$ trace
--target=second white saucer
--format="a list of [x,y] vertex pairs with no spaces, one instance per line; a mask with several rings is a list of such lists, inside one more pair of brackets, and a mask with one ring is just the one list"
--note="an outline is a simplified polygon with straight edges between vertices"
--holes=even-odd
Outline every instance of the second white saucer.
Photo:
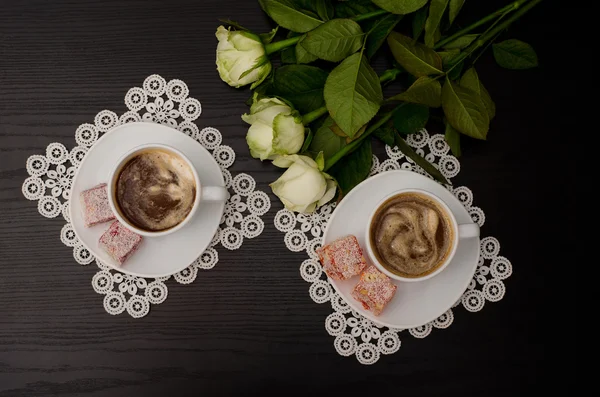
[[[379,316],[375,316],[351,296],[352,290],[359,280],[358,276],[342,281],[329,279],[335,289],[353,309],[376,323],[390,327],[403,329],[416,327],[432,321],[444,313],[459,299],[473,277],[479,259],[479,238],[461,240],[454,257],[448,266],[439,274],[427,280],[416,282],[391,281],[398,287],[394,297]],[[327,244],[340,237],[350,234],[355,235],[364,251],[366,239],[365,232],[369,216],[373,208],[386,196],[401,189],[416,188],[431,192],[444,201],[453,213],[459,223],[473,222],[466,209],[454,195],[438,183],[422,175],[409,171],[398,170],[385,172],[367,179],[353,189],[338,205],[332,214],[324,235],[323,244]]]

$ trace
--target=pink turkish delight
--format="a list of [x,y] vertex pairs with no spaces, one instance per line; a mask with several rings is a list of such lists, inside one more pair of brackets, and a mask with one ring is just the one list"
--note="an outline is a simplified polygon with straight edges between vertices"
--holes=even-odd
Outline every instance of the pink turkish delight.
[[356,237],[351,235],[340,238],[328,244],[317,250],[320,261],[324,270],[329,277],[336,280],[344,280],[359,274],[365,268],[367,264],[360,246]]
[[84,222],[86,227],[97,225],[97,224],[106,222],[116,219],[109,205],[106,184],[104,183],[90,189],[81,192],[80,197],[81,204],[83,211]]
[[99,239],[99,246],[105,250],[118,264],[123,264],[137,249],[142,241],[142,237],[126,228],[117,221],[114,221],[106,231]]
[[351,295],[362,304],[365,309],[370,311],[375,315],[379,315],[387,304],[393,297],[396,291],[397,286],[391,283],[390,278],[371,265],[361,275],[360,280],[353,290]]

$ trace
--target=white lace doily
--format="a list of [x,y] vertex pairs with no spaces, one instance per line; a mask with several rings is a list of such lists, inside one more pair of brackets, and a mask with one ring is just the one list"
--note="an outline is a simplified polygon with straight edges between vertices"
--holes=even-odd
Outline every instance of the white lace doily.
[[29,175],[22,187],[23,195],[30,200],[37,200],[39,213],[48,218],[54,218],[61,214],[67,222],[62,229],[60,239],[66,245],[73,248],[73,255],[78,264],[85,265],[95,262],[99,269],[92,279],[92,287],[98,293],[104,295],[104,307],[108,313],[115,315],[126,311],[133,317],[143,317],[148,313],[151,304],[161,304],[167,297],[168,289],[165,283],[171,276],[153,279],[146,279],[121,273],[95,259],[91,253],[80,244],[76,237],[69,219],[68,202],[72,181],[77,168],[85,155],[102,134],[121,124],[139,121],[161,123],[175,128],[192,137],[210,151],[220,167],[227,187],[232,195],[225,206],[221,224],[208,249],[184,270],[172,275],[173,280],[181,284],[189,284],[195,280],[199,269],[212,269],[219,260],[218,251],[219,246],[229,250],[239,249],[245,239],[251,239],[263,233],[264,224],[261,218],[271,207],[269,196],[261,191],[255,190],[256,182],[249,174],[239,173],[234,178],[228,169],[234,163],[235,154],[232,148],[222,144],[222,134],[216,129],[209,126],[200,130],[194,122],[200,115],[202,110],[200,102],[189,96],[188,86],[182,81],[175,79],[168,81],[158,75],[152,75],[144,80],[142,87],[131,88],[125,96],[125,104],[129,110],[120,116],[110,110],[103,110],[96,115],[93,123],[80,124],[75,133],[76,146],[69,151],[62,143],[50,143],[45,154],[29,156],[26,165]]
[[[327,223],[335,207],[335,202],[324,206],[312,214],[296,214],[285,209],[278,211],[274,219],[276,228],[285,234],[284,240],[287,248],[295,252],[306,251],[308,258],[300,264],[300,276],[310,284],[309,289],[310,297],[318,304],[330,302],[333,312],[325,319],[325,328],[330,335],[335,337],[334,346],[339,355],[346,356],[354,355],[361,364],[375,364],[382,354],[392,354],[399,350],[401,343],[399,335],[403,330],[383,327],[355,312],[331,286],[319,263],[316,249],[320,247]],[[408,330],[409,334],[417,338],[425,338],[435,329],[449,328],[453,321],[453,310],[462,305],[468,312],[476,312],[482,309],[487,301],[496,302],[503,298],[505,291],[504,280],[511,275],[512,267],[508,259],[499,255],[500,245],[495,237],[486,237],[481,239],[480,249],[481,253],[478,265],[473,279],[461,298],[445,313],[430,323]],[[460,163],[455,157],[449,154],[449,147],[441,134],[430,136],[426,129],[408,136],[407,143],[431,163],[449,180],[460,172]],[[401,153],[398,149],[386,146],[387,159],[381,162],[375,155],[370,175],[397,169],[411,170],[430,177],[423,169]],[[470,189],[463,186],[454,188],[446,186],[455,195],[468,211],[474,221],[482,227],[485,221],[484,211],[473,205],[473,195]]]

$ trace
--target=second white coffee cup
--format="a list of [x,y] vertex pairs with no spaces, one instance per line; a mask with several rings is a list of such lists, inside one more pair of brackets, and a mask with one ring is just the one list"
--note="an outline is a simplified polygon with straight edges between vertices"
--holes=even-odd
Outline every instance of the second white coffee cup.
[[[366,227],[366,250],[370,260],[379,270],[391,278],[399,281],[410,282],[422,281],[430,278],[442,272],[451,263],[461,239],[478,237],[480,233],[479,226],[473,223],[458,224],[455,216],[444,201],[432,193],[421,189],[404,189],[396,191],[385,197],[375,206],[368,219]],[[452,239],[450,243],[449,251],[442,263],[437,265],[435,270],[422,276],[412,277],[407,277],[401,276],[390,271],[378,260],[373,247],[370,236],[370,229],[374,218],[379,208],[385,203],[393,197],[405,193],[416,193],[425,196],[436,204],[445,214],[449,221],[449,225],[452,230]]]

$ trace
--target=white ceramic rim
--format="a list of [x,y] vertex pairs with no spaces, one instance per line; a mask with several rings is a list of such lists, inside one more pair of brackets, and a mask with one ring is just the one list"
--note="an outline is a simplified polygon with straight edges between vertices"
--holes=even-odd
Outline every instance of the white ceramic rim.
[[[417,188],[406,188],[394,192],[384,197],[374,208],[368,218],[365,235],[365,240],[366,250],[372,263],[383,273],[389,277],[402,282],[417,282],[429,279],[442,272],[447,267],[454,257],[458,246],[459,235],[458,234],[458,223],[455,216],[445,202],[433,193]],[[370,227],[374,216],[379,208],[388,200],[395,196],[404,193],[417,193],[428,197],[437,203],[446,213],[449,217],[453,231],[452,248],[443,263],[434,271],[421,277],[410,278],[397,275],[386,269],[379,261],[374,253],[371,245],[370,232]]]
[[[117,162],[110,172],[107,184],[108,201],[112,211],[118,221],[127,228],[136,233],[145,237],[158,237],[167,235],[176,232],[186,225],[194,216],[199,206],[201,199],[201,191],[202,187],[200,179],[196,169],[187,156],[180,151],[171,146],[163,144],[150,143],[137,146],[124,154]],[[116,205],[114,195],[114,183],[119,174],[118,172],[124,164],[141,151],[150,149],[159,149],[171,152],[181,157],[192,171],[196,186],[196,194],[192,208],[185,218],[177,225],[168,229],[156,232],[142,230],[132,224],[122,216]]]

